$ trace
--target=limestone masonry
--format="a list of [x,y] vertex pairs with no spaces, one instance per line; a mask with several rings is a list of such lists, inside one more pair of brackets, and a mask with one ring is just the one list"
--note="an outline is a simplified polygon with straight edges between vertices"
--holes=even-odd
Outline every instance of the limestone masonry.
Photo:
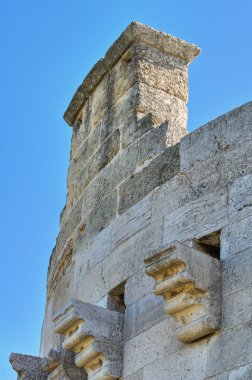
[[200,52],[199,47],[133,21],[126,29],[101,60],[96,63],[76,92],[64,116],[65,120],[73,128],[67,186],[68,190],[66,204],[60,216],[60,231],[50,259],[47,282],[47,300],[41,339],[40,357],[11,353],[10,361],[20,380],[119,380],[201,380],[205,379],[226,380],[252,380],[252,125],[252,103],[248,103],[221,116],[187,135],[188,66]]

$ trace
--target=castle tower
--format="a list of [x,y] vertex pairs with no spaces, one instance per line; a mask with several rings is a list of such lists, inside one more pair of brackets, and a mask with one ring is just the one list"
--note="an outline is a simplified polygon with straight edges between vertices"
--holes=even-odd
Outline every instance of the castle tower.
[[249,301],[247,286],[252,285],[249,267],[252,262],[250,229],[252,214],[252,198],[248,190],[252,183],[251,137],[252,133],[252,105],[249,103],[220,117],[194,132],[187,134],[188,66],[200,52],[199,48],[184,41],[133,21],[106,53],[105,57],[96,63],[76,92],[64,116],[68,124],[73,128],[68,183],[67,201],[60,218],[60,231],[50,261],[47,282],[47,303],[42,331],[40,357],[12,354],[10,360],[21,379],[80,379],[105,380],[226,379],[237,371],[250,371],[252,360],[251,328],[248,323]]

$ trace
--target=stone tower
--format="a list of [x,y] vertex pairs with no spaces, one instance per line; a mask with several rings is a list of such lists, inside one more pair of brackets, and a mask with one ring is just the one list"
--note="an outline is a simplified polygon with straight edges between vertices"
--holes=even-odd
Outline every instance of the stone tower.
[[68,183],[67,201],[60,218],[60,231],[49,264],[47,283],[47,303],[42,331],[40,357],[12,353],[10,360],[20,379],[53,380],[73,379],[104,380],[154,380],[252,379],[252,322],[251,318],[252,292],[252,231],[252,103],[247,103],[187,135],[188,65],[201,52],[196,46],[133,21],[126,29],[101,60],[96,63],[76,92],[64,116],[65,120],[73,128]]

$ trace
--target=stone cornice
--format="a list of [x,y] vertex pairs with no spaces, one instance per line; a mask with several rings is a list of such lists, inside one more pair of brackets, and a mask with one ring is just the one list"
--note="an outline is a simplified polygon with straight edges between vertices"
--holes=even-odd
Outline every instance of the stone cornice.
[[132,22],[108,50],[104,58],[100,59],[93,67],[75,93],[64,115],[64,118],[69,125],[72,126],[78,114],[81,107],[88,98],[90,94],[119,59],[130,46],[134,42],[140,42],[156,48],[166,54],[178,57],[189,63],[200,54],[200,50],[196,45],[188,43],[185,41],[168,34],[159,31],[137,22]]

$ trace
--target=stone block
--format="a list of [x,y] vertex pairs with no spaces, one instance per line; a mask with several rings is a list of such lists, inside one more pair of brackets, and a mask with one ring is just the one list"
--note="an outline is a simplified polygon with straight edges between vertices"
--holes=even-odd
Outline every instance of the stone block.
[[117,190],[113,191],[106,196],[100,200],[87,216],[84,216],[84,222],[86,226],[84,233],[87,237],[91,238],[104,229],[112,222],[116,215],[117,209],[117,200],[118,196],[117,194]]
[[130,177],[125,180],[119,188],[119,206],[118,210],[121,215],[124,212],[129,208],[139,201],[148,194],[155,188],[159,186],[174,176],[179,172],[179,145],[174,146],[170,147],[158,156],[151,161],[148,166],[144,167],[141,171],[131,175]]
[[252,325],[251,320],[241,325],[229,330],[225,330],[218,335],[217,335],[209,341],[208,346],[207,374],[206,378],[216,375],[220,373],[234,368],[238,368],[252,362]]
[[65,245],[69,239],[80,225],[82,219],[82,215],[83,197],[80,197],[73,209],[71,211],[63,226],[61,228],[57,239],[56,248],[56,254],[57,258],[59,257],[62,252]]
[[182,206],[189,201],[197,198],[196,192],[192,186],[187,176],[182,173],[178,173],[177,175],[170,179],[162,185],[157,188],[153,191],[152,214],[152,219],[156,221],[161,218],[168,214],[172,211]]
[[112,251],[112,253],[106,256],[102,262],[103,266],[102,274],[103,284],[103,288],[104,292],[108,292],[116,287],[123,282],[134,273],[140,269],[144,266],[143,259],[144,257],[141,250],[142,238],[141,234],[136,234]]
[[143,268],[128,278],[125,287],[125,303],[127,307],[135,303],[148,294],[152,292],[154,284],[154,280],[150,277],[146,276],[145,271]]
[[201,380],[205,379],[206,368],[207,364],[207,343],[204,339],[203,341],[197,342],[192,345],[182,349],[179,351],[166,354],[158,356],[157,360],[147,365],[143,370],[143,376],[144,380],[157,380],[172,379],[180,380],[184,379],[189,380]]
[[180,148],[181,170],[184,171],[193,166],[195,166],[201,162],[206,160],[221,152],[220,151],[226,147],[222,144],[222,129],[226,124],[226,115],[222,115],[216,119],[197,129],[186,136],[182,138]]
[[68,380],[86,380],[87,376],[86,372],[79,368],[75,366],[75,354],[70,351],[66,351],[61,349],[57,350],[51,349],[47,357],[43,358],[42,365],[43,370],[48,372],[48,380],[57,380],[61,379]]
[[163,218],[158,219],[160,220],[152,221],[153,217],[150,224],[143,230],[141,234],[142,236],[142,249],[143,257],[146,257],[149,252],[154,249],[161,246],[162,245],[163,237]]
[[152,294],[148,294],[142,298],[137,302],[129,306],[127,306],[125,316],[125,341],[131,340],[131,339],[154,326],[158,324],[165,319],[167,319],[167,315],[164,311],[162,299]]
[[210,256],[178,242],[174,242],[171,246],[166,246],[151,253],[149,258],[145,259],[147,275],[152,276],[156,281],[154,293],[159,296],[163,296],[164,300],[164,306],[166,313],[171,314],[176,321],[176,334],[178,339],[185,343],[189,343],[213,333],[219,330],[221,325],[221,268],[220,261]]
[[72,157],[71,164],[75,169],[75,170],[70,176],[69,180],[72,181],[73,179],[77,179],[77,177],[80,171],[84,168],[86,164],[92,157],[95,152],[98,148],[100,144],[100,133],[101,125],[99,124],[95,126],[95,127],[91,132],[87,138],[80,147],[79,149],[73,158]]
[[223,312],[222,315],[222,329],[229,329],[236,326],[249,321],[251,319],[252,311],[252,296],[251,298],[252,291],[252,285],[250,285],[241,290],[224,297],[223,296],[222,305]]
[[186,135],[187,110],[185,102],[178,98],[168,94],[165,92],[144,84],[140,82],[137,86],[139,95],[137,99],[136,106],[136,111],[146,114],[151,113],[153,114],[155,122],[159,124],[167,122],[170,128],[169,138],[168,139],[169,146],[175,144],[179,142],[182,136]]
[[225,154],[226,150],[232,150],[235,146],[244,143],[242,142],[251,140],[252,132],[252,103],[250,102],[227,113],[217,118],[191,133],[183,138],[181,142],[181,170],[185,170],[219,153]]
[[235,254],[240,252],[248,248],[252,247],[252,237],[250,232],[252,228],[252,216],[250,216],[237,222],[229,225],[224,228],[221,233],[221,259],[224,260]]
[[187,102],[188,98],[188,86],[187,65],[184,60],[174,56],[170,56],[152,47],[140,43],[134,45],[132,54],[136,59],[138,79],[141,82],[150,86],[166,92]]
[[245,176],[237,179],[232,183],[229,185],[228,192],[228,200],[229,210],[230,214],[243,212],[244,214],[245,209],[247,214],[248,212],[252,214],[252,174],[249,174]]
[[96,175],[116,156],[119,150],[120,146],[120,132],[118,128],[114,132],[100,147],[96,153],[94,154],[92,158],[82,170],[79,175],[77,179],[78,189],[78,194],[81,194],[85,188]]
[[252,259],[252,248],[249,248],[227,259],[222,262],[222,289],[224,297],[233,293],[235,293],[251,285],[252,283],[251,273]]
[[34,356],[20,354],[16,353],[12,353],[10,356],[9,360],[11,364],[13,369],[17,372],[18,376],[18,380],[47,380],[48,376],[48,372],[44,371],[42,368],[42,358]]
[[88,379],[118,379],[122,373],[123,345],[123,330],[124,318],[123,314],[86,303],[76,300],[72,300],[54,315],[54,319],[56,332],[64,335],[64,340],[62,344],[63,349],[70,350],[76,353],[75,361],[76,367],[83,368],[88,374]]
[[107,293],[106,289],[104,289],[104,284],[102,276],[103,265],[102,262],[98,263],[94,268],[90,268],[88,272],[84,272],[82,265],[83,261],[83,254],[81,252],[75,255],[75,270],[73,275],[73,279],[75,288],[75,296],[79,299],[85,302],[91,303],[95,303],[102,299]]
[[151,196],[148,196],[142,200],[129,210],[122,215],[117,218],[117,222],[113,225],[112,230],[111,249],[113,250],[132,236],[150,224],[151,216]]
[[234,146],[233,148],[226,151],[222,158],[221,165],[221,171],[222,181],[225,181],[227,183],[232,181],[237,178],[244,176],[252,172],[252,141],[250,137],[246,140],[242,140],[240,144]]
[[140,171],[142,167],[146,166],[146,163],[163,152],[167,148],[168,144],[168,138],[169,128],[167,123],[165,123],[151,130],[145,134],[139,139],[137,143],[138,151],[138,161],[136,171]]
[[[173,332],[173,321],[170,319],[165,319],[165,320],[156,325],[142,333],[138,335],[134,338],[126,342],[124,346],[124,355],[123,376],[126,377],[138,371],[139,369],[144,368],[145,372],[145,366],[153,362],[159,358],[165,355],[167,357],[170,352],[177,351],[181,344],[177,341]],[[154,376],[152,379],[156,379]],[[144,374],[144,379],[146,378]],[[165,378],[163,376],[162,380]]]
[[133,143],[142,136],[156,126],[155,119],[152,113],[151,112],[146,114],[138,112],[134,112],[129,116],[128,121],[124,122],[122,128],[122,146],[124,149],[126,148]]
[[252,102],[248,102],[239,107],[236,108],[230,111],[226,114],[226,125],[223,129],[223,139],[228,146],[239,144],[243,141],[251,139],[252,135]]
[[101,202],[102,198],[110,193],[127,177],[135,170],[137,163],[137,144],[133,144],[125,150],[119,152],[117,156],[98,174],[84,191],[83,196],[84,201],[83,206],[83,212],[87,214],[99,203]]
[[175,240],[183,241],[194,238],[199,238],[212,232],[220,229],[227,224],[228,220],[227,203],[227,190],[224,188],[210,194],[205,195],[184,205],[168,214],[164,217],[164,230],[163,243],[168,244]]
[[95,236],[91,239],[86,239],[86,235],[85,237],[79,239],[78,244],[76,248],[77,254],[82,256],[82,272],[83,274],[87,272],[104,259],[105,256],[110,253],[111,245],[111,240],[112,226],[110,225]]

